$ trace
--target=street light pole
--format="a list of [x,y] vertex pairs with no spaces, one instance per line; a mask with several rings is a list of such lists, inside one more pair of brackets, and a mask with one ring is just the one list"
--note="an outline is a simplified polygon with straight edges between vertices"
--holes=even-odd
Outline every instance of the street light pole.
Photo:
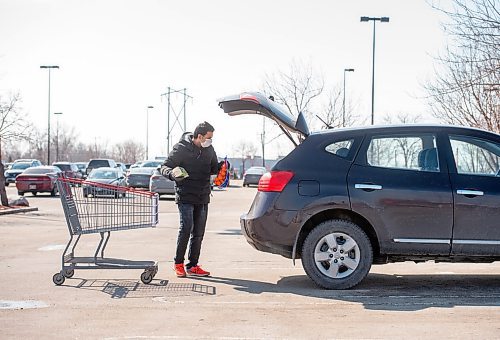
[[47,148],[47,165],[50,165],[50,113],[51,93],[51,69],[59,69],[59,66],[55,65],[52,66],[44,65],[39,67],[42,69],[48,69],[49,74],[47,75],[49,76],[48,81],[48,127],[47,131],[48,135],[47,140],[48,141]]
[[[57,119],[56,132],[56,162],[60,161],[59,160],[59,118]],[[55,112],[54,115],[62,115],[62,112]]]
[[148,148],[149,140],[149,109],[155,108],[152,106],[147,106],[147,115],[146,138],[146,160],[150,159],[149,158]]
[[342,127],[345,127],[345,92],[346,76],[346,72],[354,72],[354,69],[350,68],[348,69],[344,69],[343,89],[343,112]]
[[375,29],[375,25],[376,21],[385,22],[389,22],[389,17],[365,17],[365,16],[360,18],[360,21],[363,22],[373,21],[373,37],[372,58],[372,95],[371,102],[372,100],[371,109],[371,125],[374,125],[374,89],[375,67]]

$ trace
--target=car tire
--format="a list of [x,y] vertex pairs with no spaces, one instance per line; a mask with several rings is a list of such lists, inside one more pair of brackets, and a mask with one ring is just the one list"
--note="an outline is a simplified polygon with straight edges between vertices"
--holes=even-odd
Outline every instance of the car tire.
[[5,185],[5,186],[9,186],[10,183],[6,182]]
[[357,285],[365,278],[371,267],[373,259],[373,253],[370,241],[366,234],[359,226],[352,222],[345,220],[336,219],[323,222],[313,229],[305,239],[302,249],[302,264],[305,271],[310,278],[319,286],[326,289],[348,289]]
[[57,188],[55,186],[50,193],[50,194],[52,197],[56,196],[57,192]]
[[18,191],[18,195],[20,196],[24,196],[24,192]]

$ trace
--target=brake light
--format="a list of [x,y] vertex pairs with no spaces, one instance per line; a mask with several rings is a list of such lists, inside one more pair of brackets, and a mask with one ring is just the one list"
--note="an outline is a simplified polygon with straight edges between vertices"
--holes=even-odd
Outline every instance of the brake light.
[[253,95],[244,93],[240,95],[240,100],[249,101],[253,102],[257,104],[260,104],[257,98]]
[[281,192],[291,179],[294,174],[290,171],[272,171],[266,173],[260,178],[258,186],[258,191],[265,192]]

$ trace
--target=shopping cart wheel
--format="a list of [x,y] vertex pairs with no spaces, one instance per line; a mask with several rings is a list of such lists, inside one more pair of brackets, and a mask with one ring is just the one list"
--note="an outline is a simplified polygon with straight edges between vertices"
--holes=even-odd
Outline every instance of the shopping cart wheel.
[[72,278],[74,275],[74,269],[68,268],[70,269],[64,269],[64,272],[63,273],[64,277],[68,278]]
[[153,279],[154,275],[153,273],[149,271],[146,271],[141,274],[141,281],[145,284],[150,284]]
[[62,285],[64,283],[65,279],[64,274],[63,276],[60,272],[53,275],[53,280],[54,284],[58,285]]

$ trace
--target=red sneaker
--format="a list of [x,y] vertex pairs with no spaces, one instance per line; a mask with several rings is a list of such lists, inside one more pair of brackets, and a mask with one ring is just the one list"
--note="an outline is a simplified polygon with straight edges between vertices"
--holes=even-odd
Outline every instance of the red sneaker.
[[186,272],[184,266],[184,264],[175,264],[173,270],[174,268],[175,274],[176,272],[177,277],[186,277]]
[[204,270],[199,266],[195,266],[190,268],[187,271],[188,274],[195,276],[209,276],[210,274],[211,273]]

